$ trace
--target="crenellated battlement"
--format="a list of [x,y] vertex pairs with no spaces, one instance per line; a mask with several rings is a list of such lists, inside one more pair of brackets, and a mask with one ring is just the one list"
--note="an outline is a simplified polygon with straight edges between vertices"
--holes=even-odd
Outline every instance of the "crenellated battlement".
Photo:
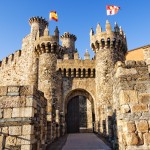
[[66,48],[66,52],[65,53],[69,54],[69,59],[73,59],[73,56],[76,51],[75,46],[75,42],[77,39],[75,35],[68,32],[65,32],[64,34],[60,36],[60,40],[62,41],[62,46]]
[[129,68],[127,69],[131,68],[142,67],[146,67],[147,66],[145,61],[141,60],[142,61],[127,60],[124,62],[120,62],[119,60],[116,64],[116,67]]
[[42,17],[36,16],[38,17],[33,17],[29,19],[29,24],[32,25],[33,23],[37,23],[42,24],[45,26],[48,26],[48,21],[47,21]]
[[37,54],[48,53],[55,53],[59,54],[57,53],[61,52],[61,48],[58,48],[59,42],[59,32],[57,26],[54,32],[54,35],[49,35],[49,31],[47,27],[46,27],[44,31],[44,35],[42,36],[39,35],[41,34],[37,34],[35,44],[35,51]]
[[89,60],[73,59],[58,59],[57,62],[57,71],[59,71],[63,77],[70,77],[85,78],[95,78],[95,60]]
[[11,63],[15,61],[13,60],[18,60],[18,58],[22,55],[22,51],[21,50],[17,50],[14,54],[10,54],[9,56],[2,59],[2,61],[0,61],[0,67],[4,67],[8,64],[12,64]]
[[64,34],[60,36],[61,40],[63,40],[65,38],[69,38],[75,41],[77,40],[77,37],[73,34],[68,33],[70,32],[65,32]]
[[95,35],[93,29],[91,29],[90,34],[90,45],[94,52],[96,52],[100,50],[105,49],[111,48],[116,49],[119,51],[123,51],[125,54],[127,51],[127,46],[126,37],[121,27],[119,28],[116,22],[115,25],[114,29],[113,31],[110,24],[107,19],[106,24],[106,30],[104,31],[102,31],[102,29],[100,25],[101,24],[98,24],[96,29],[96,33]]
[[29,23],[31,27],[31,33],[30,33],[34,39],[36,37],[37,33],[41,36],[42,36],[45,29],[48,25],[48,21],[45,21],[47,20],[41,17],[33,17],[29,19]]
[[137,81],[136,80],[140,81],[144,81],[149,80],[149,74],[148,67],[145,61],[137,61],[127,60],[129,61],[125,61],[124,63],[120,61],[117,62],[115,66],[115,73],[116,71],[115,77],[120,78],[120,80],[126,81],[125,80],[125,79],[130,81],[131,80]]

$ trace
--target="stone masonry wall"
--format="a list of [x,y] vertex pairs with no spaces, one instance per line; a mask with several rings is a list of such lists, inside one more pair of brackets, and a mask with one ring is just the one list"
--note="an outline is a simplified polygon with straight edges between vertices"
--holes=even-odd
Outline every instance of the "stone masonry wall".
[[18,50],[20,51],[16,51],[14,54],[10,55],[2,60],[0,67],[0,84],[1,86],[12,85],[27,85],[27,83],[28,79],[27,81],[28,76],[29,66],[30,61],[28,61],[29,57],[27,57],[27,53],[24,49],[24,51]]
[[22,150],[34,150],[45,149],[46,145],[45,146],[47,128],[46,113],[46,108],[47,102],[42,92],[38,91],[32,86],[1,86],[0,89],[0,149]]
[[150,148],[150,82],[148,70],[148,67],[144,61],[127,61],[124,63],[118,62],[116,66],[116,72],[114,80],[115,85],[114,86],[114,91],[113,95],[114,103],[113,108],[114,106],[114,114],[115,118],[117,121],[116,134],[115,132],[116,136],[114,139],[115,143],[119,145],[119,149],[122,150],[149,150]]
[[33,53],[34,47],[34,45],[35,37],[32,37],[32,34],[28,34],[23,40],[22,45],[22,50],[19,50],[0,61],[0,86],[17,85],[33,85],[37,87],[38,73],[38,60],[34,52]]
[[[62,83],[61,83],[63,88],[62,89],[62,100],[64,100],[63,103],[63,111],[65,111],[66,98],[68,94],[72,91],[76,89],[80,89],[85,90],[90,93],[94,100],[95,100],[95,91],[96,93],[95,84],[95,60],[81,60],[77,59],[77,60],[72,59],[68,60],[59,60],[61,59],[57,60],[57,70],[59,70],[61,75],[62,75]],[[65,75],[64,69],[66,70],[66,74]],[[81,72],[79,74],[79,68]],[[90,70],[89,73],[88,75],[88,70]],[[96,102],[93,103],[96,104]]]

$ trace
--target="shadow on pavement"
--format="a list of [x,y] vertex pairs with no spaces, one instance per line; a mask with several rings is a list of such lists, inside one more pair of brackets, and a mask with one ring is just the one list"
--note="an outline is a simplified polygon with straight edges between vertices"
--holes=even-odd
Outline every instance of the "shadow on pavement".
[[52,143],[47,146],[46,149],[47,150],[62,150],[62,148],[65,144],[68,136],[67,134],[65,135],[62,137],[61,137]]

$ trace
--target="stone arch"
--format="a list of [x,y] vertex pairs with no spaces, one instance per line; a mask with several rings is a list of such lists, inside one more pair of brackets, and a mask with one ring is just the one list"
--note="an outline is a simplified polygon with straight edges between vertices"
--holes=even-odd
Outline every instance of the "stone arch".
[[[67,127],[67,131],[68,133],[81,132],[92,132],[94,131],[94,127],[93,124],[95,121],[95,115],[94,100],[92,96],[88,91],[83,89],[77,88],[78,89],[71,90],[67,95],[65,99],[65,118]],[[73,118],[77,118],[78,119],[73,119]],[[73,129],[74,127],[75,129],[75,130]],[[74,108],[76,107],[77,109]],[[73,123],[73,127],[72,125]],[[77,123],[77,127],[76,125]]]
[[93,111],[95,111],[94,104],[94,98],[92,94],[88,91],[84,89],[79,88],[75,89],[74,89],[70,91],[69,91],[65,98],[65,104],[64,109],[66,114],[67,110],[67,105],[69,101],[70,100],[72,100],[70,99],[76,96],[86,96],[84,97],[89,98],[90,102],[92,103],[93,107],[93,109],[92,107]]

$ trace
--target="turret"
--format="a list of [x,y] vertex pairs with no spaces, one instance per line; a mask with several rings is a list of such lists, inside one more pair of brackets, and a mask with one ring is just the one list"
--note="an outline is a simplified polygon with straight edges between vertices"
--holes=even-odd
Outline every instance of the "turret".
[[[110,24],[108,20],[106,22],[106,27],[105,25],[106,31],[102,31],[102,30],[99,24],[98,24],[96,29],[96,33],[95,35],[93,30],[94,29],[90,30],[90,45],[94,52],[96,53],[100,50],[105,49],[113,49],[115,51],[115,55],[117,54],[119,57],[118,59],[120,60],[124,60],[125,58],[125,54],[127,51],[127,47],[126,38],[124,33],[121,27],[119,28],[117,23],[115,23],[114,32],[112,29]],[[120,58],[121,55],[122,58]]]
[[40,17],[33,17],[29,19],[29,23],[31,27],[31,34],[35,36],[36,36],[37,32],[39,31],[40,36],[43,35],[44,30],[48,25],[48,23],[44,18]]
[[60,38],[62,42],[62,46],[65,47],[66,47],[67,51],[66,53],[68,53],[70,59],[72,59],[74,54],[76,50],[75,49],[75,43],[76,39],[77,39],[75,35],[68,33],[70,32],[65,32],[64,35],[63,34]]
[[102,29],[99,23],[98,22],[96,30],[96,34],[98,34],[102,32]]
[[[49,31],[47,25],[46,28],[44,30],[44,36],[49,36]],[[41,36],[39,34],[36,36]]]
[[89,60],[90,59],[90,55],[87,49],[86,50],[86,51],[84,55],[84,59],[86,60]]
[[58,37],[59,37],[59,31],[57,25],[54,31],[54,35]]
[[119,33],[119,28],[117,22],[115,22],[114,32],[115,31],[117,33]]
[[[113,82],[114,84],[113,77],[113,70],[116,62],[119,61],[124,61],[125,59],[125,55],[127,51],[127,45],[125,36],[121,27],[120,30],[117,24],[115,24],[114,32],[108,20],[106,21],[105,30],[103,32],[99,24],[97,26],[95,35],[93,30],[91,31],[90,29],[90,45],[94,52],[95,52],[96,60],[96,76],[95,80],[96,84],[96,100],[99,105],[98,105],[100,112],[99,111],[99,116],[96,116],[96,130],[98,130],[98,126],[100,126],[100,132],[101,132],[109,136],[110,140],[112,138],[111,133],[110,135],[112,129],[111,128],[108,118],[108,116],[112,116],[113,108],[112,109],[113,103]],[[105,122],[105,128],[103,123],[103,122]]]
[[107,33],[111,33],[112,31],[111,25],[110,24],[108,20],[106,20],[106,31]]
[[56,138],[56,133],[55,135],[56,129],[55,122],[58,121],[58,115],[56,116],[56,111],[58,113],[58,108],[56,104],[58,104],[57,100],[56,91],[56,84],[57,74],[56,70],[57,62],[57,58],[59,54],[59,38],[57,33],[57,36],[55,31],[55,35],[49,35],[49,31],[47,26],[45,26],[44,30],[44,34],[40,36],[37,34],[36,40],[34,44],[35,48],[35,52],[39,59],[38,68],[38,89],[43,92],[44,92],[44,95],[47,100],[47,115],[48,129],[47,134],[48,132],[47,139],[47,143],[51,142],[52,140]]
[[92,27],[90,31],[90,36],[94,35],[94,32]]

